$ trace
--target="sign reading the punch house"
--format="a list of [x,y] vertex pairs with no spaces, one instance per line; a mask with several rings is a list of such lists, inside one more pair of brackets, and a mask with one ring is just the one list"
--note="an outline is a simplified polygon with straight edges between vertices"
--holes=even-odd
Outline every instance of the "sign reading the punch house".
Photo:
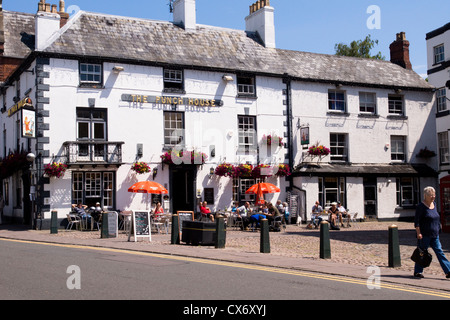
[[165,105],[179,105],[199,107],[220,107],[224,105],[222,100],[209,99],[199,98],[183,98],[179,97],[157,96],[136,95],[132,94],[123,94],[121,97],[122,101],[130,102],[135,103],[149,103]]

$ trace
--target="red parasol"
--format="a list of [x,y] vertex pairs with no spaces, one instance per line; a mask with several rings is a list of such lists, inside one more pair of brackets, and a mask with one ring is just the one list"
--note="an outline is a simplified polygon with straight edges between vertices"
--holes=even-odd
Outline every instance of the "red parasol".
[[160,184],[156,182],[152,181],[144,181],[136,183],[128,189],[128,192],[139,193],[162,194],[168,194],[168,192],[166,188],[165,188]]

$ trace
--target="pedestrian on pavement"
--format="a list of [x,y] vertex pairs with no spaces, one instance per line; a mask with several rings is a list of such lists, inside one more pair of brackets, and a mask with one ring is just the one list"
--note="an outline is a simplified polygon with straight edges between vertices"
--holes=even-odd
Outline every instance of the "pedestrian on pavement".
[[[430,246],[434,251],[439,262],[447,278],[450,278],[450,263],[446,257],[442,249],[442,246],[439,239],[440,225],[440,216],[437,210],[435,201],[436,193],[434,187],[426,187],[423,192],[424,194],[424,200],[417,206],[414,223],[419,244],[422,249],[428,249]],[[416,263],[414,269],[414,277],[423,278],[423,267],[422,267]]]

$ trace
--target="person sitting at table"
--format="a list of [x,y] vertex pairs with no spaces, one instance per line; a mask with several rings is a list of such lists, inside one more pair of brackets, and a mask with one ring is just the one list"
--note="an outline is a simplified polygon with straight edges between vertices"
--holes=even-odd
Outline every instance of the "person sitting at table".
[[207,205],[207,201],[203,201],[205,202],[201,203],[200,210],[203,218],[204,217],[209,218],[213,223],[214,221],[214,216],[211,212],[211,211]]
[[323,219],[322,220],[321,214],[323,213],[323,209],[320,205],[319,201],[316,201],[313,207],[312,206],[311,221],[309,225],[308,223],[308,228],[312,227],[312,225],[314,225],[316,230],[318,228]]
[[245,230],[250,224],[254,224],[255,227],[258,228],[260,227],[260,222],[262,219],[266,219],[266,216],[260,212],[254,214],[253,213],[247,221],[246,220],[246,225],[244,225]]
[[94,219],[94,221],[99,222],[101,221],[101,218],[103,210],[99,202],[96,202],[96,206],[94,208],[92,215]]
[[237,217],[236,220],[238,221],[242,221],[242,224],[241,229],[243,230],[245,229],[244,225],[248,226],[251,213],[252,209],[251,211],[250,203],[246,201],[244,205],[237,208],[236,213]]
[[81,219],[87,219],[85,220],[89,223],[93,223],[91,222],[92,217],[89,213],[85,212],[88,207],[87,205],[83,205],[80,201],[78,204],[72,204],[72,208],[75,213],[80,216]]
[[334,201],[331,205],[330,209],[328,211],[329,215],[329,219],[330,225],[332,230],[340,230],[340,229],[337,224],[337,219],[339,215],[339,211],[337,207],[337,203],[335,202]]
[[339,220],[341,224],[342,227],[344,227],[343,220],[343,218],[347,218],[347,227],[351,227],[350,222],[350,215],[345,208],[341,205],[340,201],[337,202],[337,206],[339,213]]
[[269,201],[267,205],[268,211],[267,215],[266,213],[267,220],[268,219],[270,225],[275,219],[275,217],[280,216],[281,216],[281,214],[277,208],[270,202]]
[[155,218],[159,218],[161,214],[164,214],[164,211],[162,207],[160,202],[158,202],[155,207],[154,212],[154,214]]

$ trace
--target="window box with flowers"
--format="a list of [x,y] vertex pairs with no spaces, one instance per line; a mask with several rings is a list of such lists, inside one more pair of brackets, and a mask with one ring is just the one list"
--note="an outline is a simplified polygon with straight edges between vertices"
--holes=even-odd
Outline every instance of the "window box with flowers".
[[310,147],[308,150],[308,154],[313,157],[318,156],[319,158],[324,157],[330,154],[330,149],[322,145],[317,145]]
[[276,135],[263,135],[262,140],[262,144],[267,144],[265,145],[270,146],[273,144],[277,146],[282,147],[283,145],[283,138],[279,137]]
[[44,174],[49,177],[54,177],[59,178],[63,177],[67,168],[67,165],[63,163],[57,162],[51,162],[53,163],[46,164],[44,167]]
[[253,166],[248,164],[241,164],[237,166],[233,166],[232,173],[232,177],[237,178],[248,178],[252,177]]
[[137,173],[138,174],[143,174],[148,173],[150,172],[150,168],[148,164],[145,162],[137,162],[132,165],[131,169]]
[[222,163],[217,166],[214,173],[215,173],[215,175],[223,177],[231,177],[233,174],[233,165],[232,165],[228,163]]
[[162,163],[171,165],[172,164],[183,164],[190,165],[188,164],[199,165],[203,165],[207,161],[208,157],[205,153],[194,151],[182,151],[178,152],[174,151],[170,151],[164,153],[161,157]]

